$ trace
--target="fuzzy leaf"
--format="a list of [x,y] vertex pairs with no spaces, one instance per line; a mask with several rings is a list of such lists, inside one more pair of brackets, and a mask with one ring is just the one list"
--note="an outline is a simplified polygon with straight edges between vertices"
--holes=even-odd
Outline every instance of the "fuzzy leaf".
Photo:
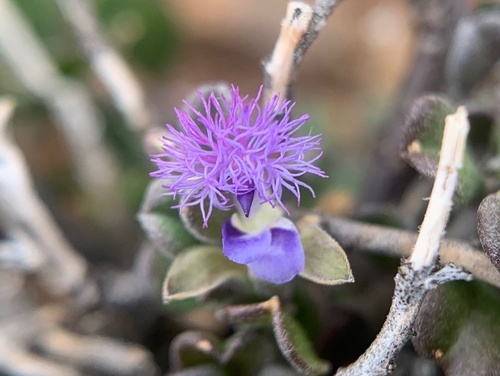
[[313,347],[300,324],[291,317],[282,312],[281,305],[278,297],[276,295],[267,301],[248,305],[231,306],[219,311],[220,318],[234,323],[265,322],[264,319],[270,316],[274,334],[278,345],[283,355],[296,370],[305,375],[321,375],[326,373],[330,370],[331,366],[328,362],[318,357]]
[[[422,175],[428,178],[434,178],[437,171],[438,162],[446,116],[454,111],[452,105],[442,97],[435,95],[426,95],[417,99],[412,106],[409,112],[405,125],[405,134],[403,142],[404,148],[401,153],[401,157],[404,159]],[[457,190],[460,205],[469,202],[479,191],[483,183],[482,175],[469,151],[466,151],[464,158],[463,165],[459,173],[459,186]]]
[[177,300],[200,296],[212,290],[231,279],[238,277],[245,277],[247,274],[247,267],[233,263],[223,256],[221,249],[219,247],[205,246],[197,246],[180,253],[174,260],[170,268],[164,281],[163,290],[163,298],[166,303],[173,300]]
[[490,286],[476,282],[469,283],[463,282],[449,283],[427,293],[419,312],[414,327],[417,334],[413,339],[413,343],[418,353],[436,358],[443,367],[446,374],[451,376],[472,375],[486,376],[500,374],[500,296],[498,291]]
[[176,253],[187,247],[194,245],[196,241],[184,227],[178,216],[178,210],[170,208],[174,203],[173,197],[163,195],[165,191],[160,180],[153,179],[146,190],[137,218],[146,236],[156,247],[161,252],[170,259],[174,257]]
[[139,213],[159,212],[170,209],[171,205],[173,205],[173,199],[169,196],[165,196],[165,190],[162,186],[163,184],[162,180],[158,179],[152,179],[148,185],[145,192],[144,197],[139,210]]
[[409,111],[404,127],[405,132],[403,141],[404,149],[401,154],[406,161],[422,175],[432,179],[435,175],[437,170],[438,158],[437,154],[440,150],[441,142],[445,121],[447,115],[453,113],[453,106],[445,99],[437,95],[426,95],[416,99]]
[[153,242],[157,249],[169,258],[172,258],[177,253],[186,247],[196,244],[196,242],[190,234],[186,230],[178,218],[173,218],[167,215],[152,213],[138,213],[138,219],[144,232],[149,240]]
[[220,358],[222,345],[220,340],[212,334],[207,332],[187,331],[178,335],[172,340],[169,351],[169,359],[172,369],[179,370],[186,366],[193,365],[190,361],[186,361],[185,353],[192,352],[200,353],[214,359]]
[[181,369],[185,367],[187,363],[192,363],[187,359],[186,354],[195,352],[203,354],[213,359],[221,365],[229,363],[238,351],[247,345],[256,338],[255,332],[250,329],[242,329],[226,339],[222,340],[210,333],[197,331],[187,331],[180,334],[174,338],[170,346],[169,356],[172,369]]
[[195,238],[207,243],[218,245],[222,245],[222,236],[221,229],[223,224],[230,218],[233,213],[232,211],[222,211],[214,208],[212,214],[210,217],[208,227],[203,227],[203,218],[199,206],[186,206],[180,210],[180,217],[185,227]]
[[305,267],[300,276],[319,284],[330,285],[334,285],[353,282],[354,280],[348,259],[344,251],[340,245],[316,224],[300,224],[298,225],[305,254]]
[[477,217],[478,221],[477,227],[480,241],[483,248],[493,264],[500,272],[500,190],[495,193],[489,195],[484,199],[483,199],[478,209]]
[[[191,106],[184,105],[183,108],[184,111],[188,112],[190,118],[192,118],[200,127],[200,129],[204,129],[204,125],[197,120],[197,115],[192,109],[196,110],[203,113],[205,110],[203,103],[198,93],[201,93],[203,98],[207,98],[213,93],[217,99],[224,97],[227,99],[231,99],[231,88],[229,84],[223,81],[204,84],[198,87],[192,92],[188,95],[185,101],[187,103]],[[215,110],[216,109],[212,108],[212,115],[215,115]]]
[[[216,245],[221,245],[222,241],[221,229],[223,224],[228,220],[233,211],[221,211],[214,208],[213,212],[210,218],[209,226],[204,228],[202,215],[199,206],[187,206],[178,212],[186,230],[195,238],[203,242]],[[183,110],[187,112],[190,118],[197,123],[201,130],[205,129],[203,123],[199,121],[197,116],[194,110],[204,112],[205,110],[203,103],[199,95],[200,92],[204,98],[208,98],[212,93],[218,98],[224,97],[231,98],[231,88],[226,82],[215,82],[202,85],[198,87],[191,93],[187,97],[184,103]],[[182,129],[181,124],[177,123],[177,128]],[[212,107],[214,117],[216,109]],[[208,211],[208,202],[206,208]]]
[[305,375],[322,375],[328,373],[331,367],[330,363],[318,357],[313,347],[300,324],[291,317],[281,311],[279,303],[276,297],[276,306],[273,310],[272,317],[273,330],[279,347],[282,353],[285,357],[296,370]]

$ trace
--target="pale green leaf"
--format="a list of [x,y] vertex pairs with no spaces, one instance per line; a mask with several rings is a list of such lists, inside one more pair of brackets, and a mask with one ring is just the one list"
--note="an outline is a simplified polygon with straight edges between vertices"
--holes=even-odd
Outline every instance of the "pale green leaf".
[[310,341],[301,325],[290,316],[282,312],[277,298],[273,303],[277,305],[272,312],[272,318],[273,330],[279,347],[282,353],[293,367],[302,374],[307,375],[322,375],[328,373],[331,367],[330,363],[318,357]]
[[[180,217],[186,229],[196,238],[204,242],[216,245],[222,244],[222,237],[221,230],[222,226],[231,216],[233,212],[229,210],[225,211],[219,210],[214,208],[209,220],[207,227],[203,227],[204,223],[201,211],[199,206],[186,206],[180,210]],[[208,204],[206,204],[205,210],[208,211]]]
[[219,247],[205,246],[196,246],[185,251],[178,255],[174,260],[170,268],[164,281],[163,290],[163,299],[166,302],[200,296],[212,290],[231,279],[239,277],[243,277],[247,275],[247,271],[246,267],[229,261],[223,254]]
[[352,273],[346,254],[340,245],[316,224],[303,223],[298,225],[305,254],[305,267],[300,276],[319,284],[330,285],[334,285],[352,282],[354,281]]

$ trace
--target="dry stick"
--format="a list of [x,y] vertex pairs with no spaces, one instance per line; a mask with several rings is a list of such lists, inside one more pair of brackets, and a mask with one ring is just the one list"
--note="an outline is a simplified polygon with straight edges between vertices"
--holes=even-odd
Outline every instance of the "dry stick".
[[463,158],[469,126],[466,109],[460,106],[455,114],[447,116],[443,137],[438,168],[428,207],[411,258],[400,267],[395,279],[395,291],[391,307],[386,320],[378,336],[363,355],[352,365],[337,372],[337,376],[386,375],[392,371],[395,357],[410,337],[413,324],[426,291],[446,282],[461,279],[469,279],[470,275],[452,264],[447,265],[438,271],[434,272],[436,266],[440,242],[444,234],[445,227],[452,205],[452,201],[458,177],[458,171],[462,166]]
[[19,307],[13,310],[14,313],[0,320],[0,373],[10,375],[55,376],[78,376],[82,374],[71,367],[53,359],[49,359],[43,354],[36,354],[31,350],[33,347],[33,339],[44,335],[44,332],[60,324],[63,320],[63,314],[62,306],[46,306],[40,309],[35,310],[27,303],[25,294],[21,294],[15,298],[2,301],[2,303],[9,304],[10,307],[18,305]]
[[443,139],[438,167],[428,206],[420,230],[414,249],[410,258],[413,268],[417,271],[434,265],[438,257],[439,247],[441,239],[444,235],[445,231],[445,227],[452,207],[454,191],[458,181],[458,171],[462,166],[464,150],[466,145],[467,135],[469,130],[468,115],[465,107],[459,107],[454,115],[447,116],[444,130]]
[[281,31],[272,54],[263,64],[264,78],[264,89],[263,102],[265,103],[276,94],[281,94],[282,98],[290,98],[292,89],[298,69],[307,50],[317,37],[320,31],[335,8],[340,2],[340,0],[317,0],[314,8],[307,4],[302,2],[289,2],[286,15],[281,24]]
[[115,339],[98,336],[84,336],[70,332],[65,329],[58,327],[54,327],[44,332],[35,342],[35,347],[48,357],[52,357],[62,363],[70,364],[74,366],[78,369],[90,369],[100,371],[105,374],[120,376],[130,376],[134,375],[149,376],[157,375],[157,371],[149,353],[144,349],[138,345],[128,344]]
[[[417,233],[388,227],[368,224],[339,217],[327,217],[322,219],[322,225],[328,233],[340,243],[346,249],[353,249],[398,257],[410,257],[412,249],[417,239]],[[500,274],[482,250],[471,247],[468,243],[450,239],[443,239],[439,252],[441,265],[452,263],[467,270],[476,278],[500,288]]]
[[20,375],[43,376],[83,376],[83,374],[68,366],[52,360],[42,358],[41,356],[35,354],[31,351],[11,342],[7,343],[0,338],[0,373],[8,375]]
[[95,289],[86,280],[86,262],[71,246],[66,240],[51,216],[48,210],[36,194],[26,163],[21,152],[7,133],[7,122],[13,107],[13,103],[5,99],[0,99],[0,161],[0,209],[1,219],[8,239],[18,246],[13,248],[15,252],[20,246],[24,253],[15,256],[29,258],[17,260],[21,266],[31,265],[54,294],[72,294],[76,297],[85,299],[82,303],[89,303],[95,299]]
[[103,143],[103,122],[89,94],[81,84],[64,77],[59,74],[56,63],[51,59],[33,30],[16,7],[15,3],[9,0],[0,0],[0,54],[10,66],[13,71],[27,89],[34,95],[42,99],[56,120],[69,144],[76,170],[79,183],[95,204],[94,208],[99,211],[100,217],[112,223],[119,214],[121,206],[118,201],[116,173],[118,169],[116,163]]
[[[149,352],[140,346],[132,344],[126,344],[119,340],[95,335],[89,336],[73,333],[61,327],[67,316],[67,307],[60,305],[45,305],[42,309],[31,310],[27,307],[17,314],[0,320],[0,372],[8,370],[7,374],[42,376],[65,375],[81,375],[76,369],[91,370],[101,373],[123,376],[139,375],[152,376],[157,374],[154,363]],[[37,348],[39,356],[28,350],[33,348]]]
[[143,133],[150,122],[152,117],[150,112],[146,105],[145,95],[141,85],[123,58],[107,42],[100,29],[91,3],[87,0],[57,0],[59,7],[74,30],[96,74],[108,90],[116,106],[135,132]]
[[263,98],[263,102],[266,103],[276,94],[281,94],[281,100],[288,92],[288,87],[291,83],[294,72],[294,53],[307,30],[312,18],[312,7],[305,3],[299,2],[288,2],[286,16],[282,21],[280,34],[277,40],[272,54],[263,67],[268,84],[265,87]]

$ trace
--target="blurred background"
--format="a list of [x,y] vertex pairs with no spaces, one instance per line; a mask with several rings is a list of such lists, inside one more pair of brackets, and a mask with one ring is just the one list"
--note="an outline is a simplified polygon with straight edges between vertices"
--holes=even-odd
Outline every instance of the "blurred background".
[[[69,242],[88,263],[88,273],[104,291],[93,314],[66,318],[65,327],[82,334],[114,338],[124,352],[113,353],[119,358],[135,344],[141,345],[137,371],[102,367],[89,373],[112,375],[145,374],[168,370],[168,344],[181,328],[203,327],[224,332],[207,312],[202,310],[182,317],[165,316],[159,285],[149,286],[151,252],[144,245],[144,236],[135,218],[153,167],[146,154],[154,150],[164,124],[176,122],[173,109],[198,86],[207,82],[225,81],[239,86],[242,93],[254,96],[262,82],[261,63],[271,52],[279,32],[287,1],[223,0],[93,0],[87,10],[96,17],[88,20],[78,7],[79,0],[0,0],[0,96],[13,98],[17,106],[9,129],[25,158],[39,196],[46,205]],[[310,113],[312,133],[323,133],[325,156],[322,163],[330,178],[327,182],[315,182],[320,201],[304,203],[319,205],[326,213],[352,214],[381,129],[396,103],[398,90],[411,62],[417,43],[415,39],[417,25],[413,8],[405,0],[344,0],[305,56],[295,87],[296,114]],[[354,353],[361,351],[382,321],[392,293],[392,280],[397,262],[384,262],[389,271],[368,294],[381,300],[371,314],[377,318],[365,327],[358,318],[339,308],[334,330],[343,339],[358,333],[360,340]],[[38,307],[58,300],[36,290],[36,280],[16,285],[31,306]],[[0,279],[11,284],[12,271],[0,270]],[[110,80],[106,67],[115,67],[116,81]],[[0,306],[0,317],[10,318],[5,304]],[[331,344],[338,352],[342,347],[342,340]],[[37,354],[44,354],[49,346],[44,342]],[[15,294],[8,293],[3,298],[7,305]],[[479,1],[469,0],[466,5],[473,8]],[[95,57],[110,51],[105,61]],[[350,302],[352,308],[368,304]],[[64,345],[53,353],[60,354]],[[115,52],[123,59],[117,62]]]
[[[113,219],[107,225],[117,228],[116,236],[110,236],[108,228],[99,225],[99,214],[89,222],[89,202],[84,200],[73,167],[71,144],[64,135],[47,101],[27,86],[11,66],[16,64],[19,69],[37,69],[16,61],[11,61],[4,55],[0,55],[0,93],[16,98],[17,106],[13,129],[18,142],[26,157],[41,196],[55,214],[66,233],[79,250],[96,261],[109,258],[123,265],[131,263],[141,236],[139,231],[123,231],[124,227],[135,228],[134,213],[138,207],[151,167],[142,153],[143,141],[117,109],[101,78],[96,75],[73,29],[54,0],[17,0],[12,3],[52,62],[59,77],[83,85],[98,116],[97,127],[104,132],[103,144],[110,149],[117,171],[107,172],[118,175],[114,200],[126,214]],[[142,87],[149,116],[144,127],[148,129],[175,122],[173,107],[181,105],[181,101],[201,83],[223,81],[239,85],[243,93],[255,95],[262,81],[261,63],[270,53],[277,37],[287,1],[275,0],[271,2],[210,0],[201,2],[192,0],[165,1],[117,0],[99,0],[93,2],[103,37],[121,54]],[[343,3],[305,57],[296,86],[297,113],[310,113],[312,130],[324,133],[326,148],[334,161],[329,184],[355,194],[363,172],[362,167],[382,121],[392,105],[394,93],[411,57],[413,42],[413,24],[408,3],[400,0],[354,0]],[[22,55],[28,61],[37,57]],[[159,136],[155,133],[149,140]]]

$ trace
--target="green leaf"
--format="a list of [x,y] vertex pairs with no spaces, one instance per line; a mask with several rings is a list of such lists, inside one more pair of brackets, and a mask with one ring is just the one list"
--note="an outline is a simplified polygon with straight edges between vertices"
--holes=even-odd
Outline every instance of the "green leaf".
[[[232,335],[223,339],[205,331],[186,331],[176,336],[172,341],[169,350],[169,363],[171,371],[194,369],[194,367],[216,362],[218,368],[226,375],[238,375],[242,374],[249,375],[256,375],[261,368],[263,363],[267,363],[276,350],[270,340],[269,336],[265,336],[254,328],[248,326],[244,328],[240,328]],[[205,375],[205,373],[194,373],[191,375]]]
[[147,187],[141,207],[137,215],[137,218],[146,236],[156,247],[161,252],[170,259],[182,250],[197,243],[197,242],[185,228],[179,218],[178,210],[170,208],[176,203],[171,196],[164,196],[165,190],[162,186],[162,181],[154,179]]
[[[168,17],[168,12],[164,12],[160,2],[136,0],[107,0],[95,2],[99,16],[102,20],[108,34],[112,39],[115,45],[119,46],[124,53],[132,56],[134,60],[146,68],[160,72],[170,62],[175,54],[179,40],[179,35],[175,26],[174,20]],[[159,44],[163,48],[158,48]]]
[[274,334],[281,352],[294,368],[301,373],[307,375],[322,375],[328,373],[331,367],[330,363],[318,357],[309,339],[300,324],[290,316],[282,312],[280,306],[279,301],[276,297],[273,303],[275,306],[272,313],[272,321]]
[[[440,151],[446,116],[454,112],[453,106],[443,97],[436,95],[426,95],[417,99],[412,106],[407,117],[405,125],[405,133],[403,142],[404,148],[401,155],[418,173],[428,178],[434,178],[437,171]],[[459,172],[459,185],[457,191],[457,195],[458,199],[457,204],[464,205],[474,198],[481,189],[483,184],[482,173],[475,162],[470,150],[467,150],[464,157],[463,165]]]
[[177,370],[205,363],[209,358],[218,360],[221,358],[222,348],[222,344],[220,339],[211,333],[198,331],[187,331],[179,334],[171,342],[169,350],[169,361],[172,369]]
[[231,279],[248,276],[246,267],[229,261],[223,254],[219,247],[205,246],[197,246],[180,253],[174,260],[170,268],[164,281],[163,290],[163,298],[165,303],[174,300],[179,300],[202,295],[207,293]]
[[[205,125],[202,121],[198,119],[198,116],[193,109],[203,113],[205,110],[205,105],[199,95],[207,100],[212,93],[224,109],[224,107],[221,100],[223,96],[226,100],[231,100],[231,88],[230,84],[224,81],[215,81],[217,82],[205,83],[197,87],[186,98],[182,110],[187,112],[188,115],[198,126],[202,130],[206,129]],[[213,107],[211,109],[211,118],[214,118],[218,113],[217,108]],[[189,102],[189,106],[185,104]],[[178,123],[179,127],[180,123]]]
[[305,267],[300,276],[319,284],[328,285],[334,285],[353,282],[354,280],[347,256],[341,246],[323,230],[317,224],[299,223],[298,226],[305,255]]
[[498,374],[500,362],[500,295],[498,290],[488,285],[477,282],[466,283],[462,281],[449,283],[427,293],[419,312],[414,327],[417,334],[413,339],[413,343],[418,353],[436,358],[442,365],[446,374],[451,376],[472,375],[489,375]]
[[478,232],[480,241],[483,248],[493,264],[500,272],[500,191],[489,195],[483,199],[478,209],[477,217],[478,221]]
[[437,95],[426,95],[418,98],[412,105],[409,111],[404,127],[404,135],[402,157],[423,176],[434,178],[437,168],[438,159],[437,155],[440,149],[446,116],[453,113],[453,106],[444,98]]
[[[207,227],[203,227],[203,220],[201,211],[199,206],[186,206],[180,210],[179,214],[185,227],[195,238],[207,243],[218,245],[222,245],[222,236],[221,229],[223,224],[230,218],[233,213],[231,210],[226,211],[222,211],[214,208]],[[205,209],[208,210],[208,204]]]
[[171,258],[185,248],[196,244],[195,240],[186,230],[178,218],[173,218],[167,215],[152,213],[138,213],[138,219],[144,232],[149,240],[153,242],[158,250],[169,258]]
[[230,306],[219,311],[220,318],[233,323],[265,323],[265,319],[271,315],[271,321],[275,338],[281,353],[296,370],[305,375],[321,375],[327,373],[331,367],[330,363],[318,357],[309,339],[300,324],[288,315],[282,312],[281,304],[278,296],[274,296],[265,302],[246,305]]

